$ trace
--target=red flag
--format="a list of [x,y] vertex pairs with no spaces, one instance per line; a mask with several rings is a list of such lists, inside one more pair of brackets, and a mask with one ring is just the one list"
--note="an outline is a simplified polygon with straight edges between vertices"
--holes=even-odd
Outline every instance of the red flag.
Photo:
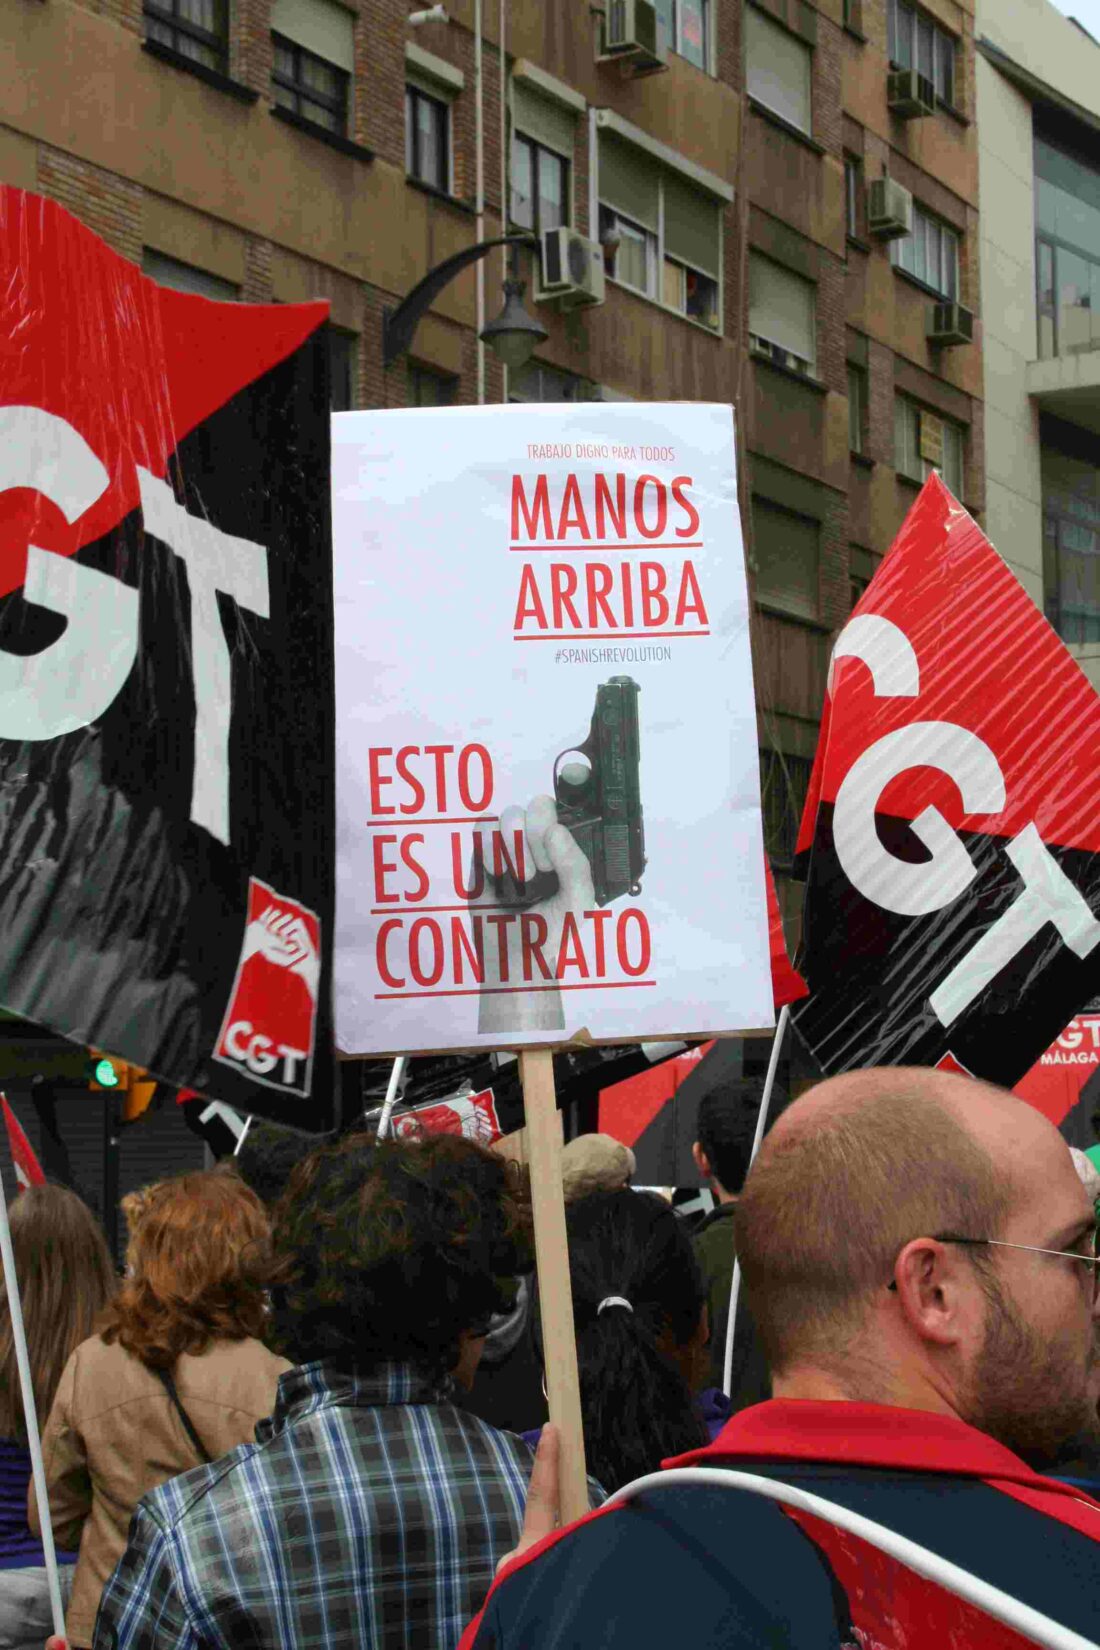
[[6,1097],[0,1095],[4,1121],[7,1131],[10,1152],[20,1192],[32,1185],[46,1185],[46,1177],[24,1132],[11,1109]]
[[934,475],[925,485],[884,562],[838,638],[799,851],[810,856],[801,959],[811,996],[793,1011],[798,1029],[829,1073],[874,1064],[954,1064],[1009,1087],[1033,1065],[1079,1008],[1100,991],[1100,700],[1070,654],[969,515]]
[[774,1004],[777,1013],[786,1004],[795,1002],[807,996],[809,988],[790,962],[775,885],[770,863],[765,858],[765,871],[767,906],[769,929],[769,944]]

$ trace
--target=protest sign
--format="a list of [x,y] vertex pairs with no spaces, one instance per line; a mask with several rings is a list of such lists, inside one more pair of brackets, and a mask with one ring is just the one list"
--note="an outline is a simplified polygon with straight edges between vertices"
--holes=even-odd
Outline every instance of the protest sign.
[[562,1433],[562,1513],[570,1519],[587,1506],[552,1062],[546,1046],[571,1040],[615,1042],[772,1024],[753,686],[730,408],[681,405],[527,406],[347,414],[334,419],[333,516],[336,559],[338,960],[335,987],[338,1046],[349,1054],[518,1046],[523,1086],[550,1414]]
[[755,717],[731,409],[707,405],[518,405],[514,407],[354,413],[334,419],[333,498],[336,580],[338,799],[337,1042],[348,1054],[614,1040],[772,1025]]
[[398,1138],[419,1138],[425,1135],[450,1134],[477,1141],[484,1145],[490,1145],[502,1137],[502,1130],[492,1088],[473,1093],[461,1093],[440,1101],[411,1108],[394,1117],[391,1132]]
[[791,1009],[794,1023],[828,1073],[881,1064],[951,1065],[1009,1087],[1028,1070],[1100,984],[1100,811],[1100,699],[1040,612],[971,518],[933,474],[836,644],[819,745],[798,846],[808,865],[801,966],[812,995]]
[[331,565],[329,548],[327,372],[320,305],[248,307],[162,290],[56,205],[13,189],[0,189],[0,519],[0,924],[0,1001],[7,1009],[145,1068],[158,1079],[311,1129],[331,1125],[329,988],[332,923]]

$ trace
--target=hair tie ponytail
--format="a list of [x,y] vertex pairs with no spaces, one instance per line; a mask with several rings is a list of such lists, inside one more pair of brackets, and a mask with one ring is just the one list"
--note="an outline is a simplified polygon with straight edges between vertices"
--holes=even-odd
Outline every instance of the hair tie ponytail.
[[605,1309],[615,1306],[623,1308],[633,1315],[634,1309],[630,1301],[620,1295],[611,1295],[601,1300],[597,1307],[596,1312],[597,1317],[602,1314]]

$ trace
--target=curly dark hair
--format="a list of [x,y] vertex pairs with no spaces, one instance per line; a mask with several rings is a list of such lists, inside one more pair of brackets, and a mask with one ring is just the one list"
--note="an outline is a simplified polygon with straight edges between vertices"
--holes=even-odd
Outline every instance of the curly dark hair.
[[532,1267],[530,1203],[526,1175],[518,1166],[464,1138],[445,1136],[377,1143],[372,1135],[356,1134],[315,1151],[296,1170],[274,1215],[280,1270],[273,1293],[275,1338],[282,1352],[298,1364],[322,1359],[345,1371],[367,1372],[386,1361],[412,1362],[438,1375],[457,1365],[462,1334],[484,1332],[493,1313],[507,1308],[513,1279]]
[[266,1207],[272,1209],[284,1193],[291,1175],[301,1162],[321,1145],[335,1137],[329,1135],[319,1138],[270,1121],[257,1121],[252,1123],[230,1164]]

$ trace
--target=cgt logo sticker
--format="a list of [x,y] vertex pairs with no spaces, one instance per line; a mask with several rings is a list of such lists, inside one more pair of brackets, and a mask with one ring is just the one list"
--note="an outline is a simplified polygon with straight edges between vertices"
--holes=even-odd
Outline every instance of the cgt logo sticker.
[[393,1133],[399,1137],[417,1138],[423,1135],[451,1134],[474,1140],[486,1146],[501,1138],[502,1132],[492,1088],[417,1107],[394,1120]]
[[228,1006],[213,1056],[270,1088],[305,1097],[310,1093],[321,958],[320,921],[313,911],[276,892],[256,877],[249,880],[248,914],[241,954]]

